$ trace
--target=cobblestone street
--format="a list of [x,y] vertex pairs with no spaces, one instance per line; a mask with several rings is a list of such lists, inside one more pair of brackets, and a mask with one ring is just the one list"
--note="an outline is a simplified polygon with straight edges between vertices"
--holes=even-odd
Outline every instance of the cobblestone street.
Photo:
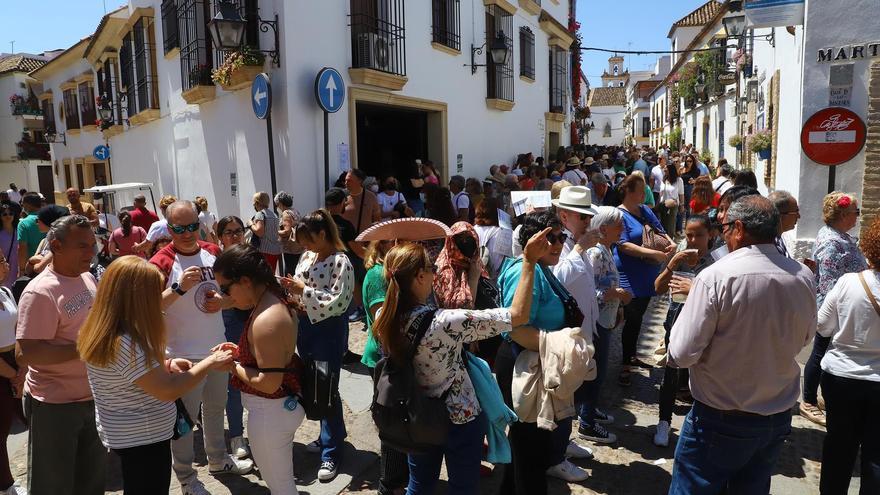
[[[633,376],[631,388],[620,388],[615,381],[619,367],[620,345],[619,337],[612,342],[611,362],[607,380],[603,388],[602,407],[616,417],[611,430],[618,435],[618,441],[612,446],[601,446],[581,441],[594,450],[595,460],[577,463],[592,474],[584,483],[570,484],[554,479],[550,481],[550,494],[624,494],[657,495],[665,494],[670,480],[676,434],[689,407],[680,401],[677,406],[669,448],[659,448],[652,444],[653,428],[657,421],[657,399],[663,369],[643,370]],[[378,441],[368,411],[371,393],[371,383],[365,369],[359,365],[344,373],[341,393],[344,397],[349,444],[338,477],[328,484],[315,480],[320,458],[305,451],[305,445],[318,437],[318,422],[306,421],[299,430],[294,448],[295,471],[299,480],[300,493],[313,495],[322,494],[355,493],[366,495],[375,493],[378,468]],[[794,414],[791,436],[784,449],[773,478],[771,492],[775,495],[800,495],[818,493],[819,469],[824,430]],[[254,495],[269,493],[257,475],[213,477],[209,475],[203,451],[199,447],[199,474],[207,488],[215,495],[235,494]],[[655,300],[646,316],[640,346],[641,356],[651,362],[654,358],[653,351],[663,336],[662,322],[666,304]],[[11,439],[13,472],[17,479],[24,481],[27,463],[27,451],[23,433]],[[108,455],[109,475],[106,493],[121,494],[121,479],[115,455]],[[361,324],[352,325],[350,340],[352,350],[358,352],[363,348],[365,337]],[[495,494],[501,477],[501,469],[496,469],[491,477],[483,479],[482,493]],[[854,478],[849,493],[858,493],[858,478]],[[172,493],[178,493],[177,481],[172,481]],[[439,493],[445,493],[445,484],[441,481]],[[197,445],[201,444],[200,433],[196,431]]]

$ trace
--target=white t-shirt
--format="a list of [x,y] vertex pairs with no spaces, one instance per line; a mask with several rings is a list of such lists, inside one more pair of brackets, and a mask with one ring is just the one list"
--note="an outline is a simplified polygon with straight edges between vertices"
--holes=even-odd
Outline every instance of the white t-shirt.
[[663,202],[671,199],[678,203],[680,198],[684,193],[684,186],[683,181],[680,177],[676,179],[675,184],[671,184],[667,181],[662,181],[659,200]]
[[124,333],[120,338],[118,351],[115,360],[102,368],[86,363],[89,383],[93,393],[95,404],[95,417],[98,434],[104,446],[113,449],[120,449],[146,445],[167,440],[172,437],[176,414],[176,408],[174,402],[161,401],[143,391],[135,382],[153,369],[164,364],[152,362],[148,364],[142,348],[132,342],[131,337]]
[[175,250],[173,243],[165,247],[154,255],[150,262],[159,267],[166,278],[166,288],[170,288],[173,283],[179,280],[185,270],[193,266],[201,268],[202,281],[187,291],[165,310],[165,321],[167,330],[166,345],[166,354],[170,357],[201,360],[211,354],[211,348],[225,341],[224,327],[221,312],[209,313],[204,309],[209,290],[219,294],[220,289],[215,280],[213,265],[220,252],[218,245],[199,241],[200,251],[190,255],[182,254]]
[[16,343],[16,325],[18,312],[16,304],[10,290],[5,287],[0,287],[0,307],[3,307],[0,311],[0,349],[12,346]]
[[461,209],[469,209],[470,205],[470,200],[468,195],[465,191],[461,191],[453,196],[452,200],[453,206],[457,216]]
[[383,215],[386,215],[392,212],[395,206],[400,202],[406,203],[404,196],[400,192],[396,191],[390,196],[384,192],[379,193],[376,195],[379,203],[382,210]]
[[729,188],[733,186],[733,182],[731,181],[729,177],[720,176],[715,179],[712,182],[713,189],[720,195],[723,195]]
[[20,203],[22,198],[19,192],[15,190],[11,189],[10,189],[6,191],[8,195],[10,200],[14,203]]
[[171,238],[166,219],[162,219],[155,222],[151,225],[147,234],[147,241],[154,242],[162,238]]
[[652,188],[653,192],[660,192],[661,185],[663,182],[663,168],[659,165],[655,165],[651,170],[651,174],[654,179],[654,184]]

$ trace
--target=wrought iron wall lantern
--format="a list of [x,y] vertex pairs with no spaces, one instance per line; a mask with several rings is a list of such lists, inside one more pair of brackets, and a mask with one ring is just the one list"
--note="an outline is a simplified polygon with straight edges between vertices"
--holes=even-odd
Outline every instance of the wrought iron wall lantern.
[[[214,47],[220,50],[239,50],[243,44],[246,27],[248,20],[242,17],[237,7],[232,1],[222,0],[218,3],[217,14],[207,23]],[[271,58],[273,65],[280,68],[280,43],[278,29],[278,16],[276,13],[273,20],[264,20],[258,16],[256,19],[260,32],[267,33],[271,28],[274,38],[274,50],[255,50],[263,53]]]
[[60,144],[66,146],[66,134],[63,132],[47,132],[44,136],[47,143]]
[[[499,31],[489,47],[489,52],[494,64],[501,65],[505,64],[509,55],[509,48],[507,42],[507,38],[503,31]],[[483,67],[489,64],[476,64],[476,56],[481,55],[488,42],[479,47],[471,46],[471,63],[470,65],[472,74],[476,73],[478,67]]]

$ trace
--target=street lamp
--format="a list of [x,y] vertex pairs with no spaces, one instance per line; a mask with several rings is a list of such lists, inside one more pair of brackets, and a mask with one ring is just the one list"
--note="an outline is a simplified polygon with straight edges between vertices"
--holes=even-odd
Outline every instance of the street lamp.
[[208,28],[211,35],[214,46],[219,49],[229,50],[233,50],[237,49],[241,46],[245,31],[246,26],[246,22],[239,13],[236,5],[229,1],[219,1],[217,9],[217,13],[208,23]]
[[109,99],[105,92],[99,99],[99,106],[98,111],[102,122],[110,122],[114,121],[113,116],[113,110],[110,104]]
[[46,132],[44,136],[47,143],[62,144],[66,146],[66,134],[63,132],[57,133],[53,131],[49,131],[51,132]]
[[745,15],[736,15],[722,18],[722,22],[727,38],[738,38],[742,36],[745,25]]
[[[506,37],[503,31],[499,31],[489,46],[489,53],[494,64],[501,65],[505,64],[508,58],[509,50]],[[485,42],[482,46],[478,47],[471,46],[471,66],[472,74],[476,73],[478,67],[486,66],[486,64],[476,64],[476,55],[481,55],[487,44]]]

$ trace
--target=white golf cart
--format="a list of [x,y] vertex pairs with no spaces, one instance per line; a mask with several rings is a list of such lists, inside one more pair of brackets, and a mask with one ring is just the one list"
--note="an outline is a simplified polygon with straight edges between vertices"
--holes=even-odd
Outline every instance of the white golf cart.
[[112,231],[120,226],[117,214],[121,211],[133,209],[133,200],[136,195],[143,194],[152,205],[152,210],[157,211],[156,205],[152,188],[153,183],[123,183],[99,186],[95,186],[84,190],[85,193],[100,194],[103,200],[103,210],[99,215],[99,226],[96,230],[96,235],[99,245],[99,252],[103,252],[106,244]]

